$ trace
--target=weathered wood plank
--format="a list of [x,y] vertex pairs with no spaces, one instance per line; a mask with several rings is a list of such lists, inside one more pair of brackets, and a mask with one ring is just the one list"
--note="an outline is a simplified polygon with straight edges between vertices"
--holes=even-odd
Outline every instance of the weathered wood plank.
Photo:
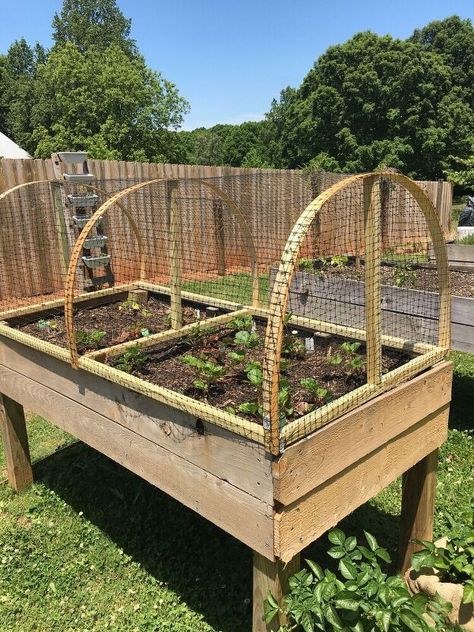
[[344,470],[289,506],[281,508],[275,515],[275,554],[284,561],[288,560],[358,507],[371,498],[413,465],[442,445],[446,438],[449,412],[449,405],[446,405]]
[[75,370],[69,364],[11,340],[1,339],[0,344],[0,364],[10,368],[44,385],[89,408],[200,467],[204,470],[221,478],[269,504],[273,501],[271,466],[262,446],[204,421],[197,425],[197,418],[186,413],[162,404],[145,396],[83,370]]
[[404,473],[402,485],[402,504],[400,522],[399,557],[399,569],[402,573],[406,572],[411,565],[413,553],[421,547],[411,542],[412,539],[425,540],[432,540],[437,468],[438,460],[438,449],[436,449]]
[[26,427],[23,406],[13,399],[4,391],[3,395],[0,391],[0,424],[2,428],[3,448],[4,448],[8,480],[11,487],[18,492],[27,487],[32,483],[33,479]]
[[283,505],[288,505],[322,484],[357,461],[407,430],[425,416],[434,412],[448,404],[451,398],[452,366],[451,362],[443,362],[426,372],[367,403],[319,430],[309,437],[289,447],[273,466],[274,486],[274,498]]
[[181,457],[91,409],[40,383],[6,367],[0,365],[0,382],[4,391],[10,397],[21,401],[24,406],[41,414],[63,429],[167,493],[240,540],[265,557],[273,560],[273,539],[272,506],[242,491],[224,479],[213,475]]

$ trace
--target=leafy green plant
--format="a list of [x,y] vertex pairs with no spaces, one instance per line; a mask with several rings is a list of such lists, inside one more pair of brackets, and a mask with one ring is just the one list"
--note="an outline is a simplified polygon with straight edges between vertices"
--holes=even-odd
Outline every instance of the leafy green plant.
[[474,234],[468,234],[470,235],[465,235],[465,236],[457,240],[457,243],[461,245],[474,245]]
[[285,613],[288,623],[278,628],[280,632],[302,629],[306,632],[313,632],[318,629],[327,632],[427,632],[431,629],[423,617],[428,611],[438,630],[445,629],[449,605],[440,598],[431,601],[424,595],[411,596],[401,576],[389,576],[382,566],[391,562],[388,552],[379,546],[372,534],[365,532],[366,545],[358,545],[355,536],[346,537],[339,528],[329,532],[328,538],[333,546],[328,551],[328,555],[339,562],[336,572],[331,571],[310,560],[306,561],[309,568],[296,573],[289,581],[289,592],[279,604],[271,593],[264,602],[264,619],[269,624],[278,613]]
[[306,352],[304,341],[296,334],[292,334],[284,337],[282,348],[282,354],[295,358],[301,358],[305,356]]
[[284,378],[280,378],[280,382],[279,389],[278,398],[280,427],[283,427],[286,423],[287,418],[293,415],[294,409],[292,405],[291,396],[290,386],[288,381]]
[[262,364],[258,361],[250,361],[244,368],[246,375],[247,380],[253,385],[259,387],[262,385],[263,379]]
[[331,266],[340,269],[342,269],[346,267],[348,263],[349,259],[347,256],[341,255],[335,255],[331,257],[329,262]]
[[392,277],[394,285],[397,287],[404,287],[412,284],[416,281],[417,275],[416,271],[413,269],[413,265],[411,263],[400,261],[394,266],[393,277]]
[[298,262],[298,266],[300,270],[309,271],[314,271],[315,267],[314,264],[314,260],[309,258],[300,258]]
[[48,332],[53,331],[58,329],[58,324],[54,321],[47,320],[41,319],[36,324],[37,328],[41,331],[46,331]]
[[181,358],[182,362],[193,368],[199,376],[194,380],[193,385],[207,394],[209,390],[209,387],[225,374],[225,367],[208,359],[204,356],[200,358],[190,355],[186,355]]
[[308,391],[312,398],[318,402],[324,402],[332,400],[332,394],[330,390],[321,386],[315,378],[309,377],[307,378],[302,378],[300,381],[301,386]]
[[436,544],[430,541],[420,540],[413,541],[423,547],[413,555],[412,565],[416,572],[424,568],[432,568],[439,572],[441,581],[446,581],[463,585],[463,604],[474,603],[474,507],[470,509],[462,513],[459,519],[455,520],[450,514],[446,514],[451,533],[444,544]]
[[263,415],[263,407],[259,402],[255,401],[251,401],[249,402],[245,402],[239,405],[238,410],[246,414],[261,418]]
[[75,333],[75,339],[79,347],[84,348],[97,348],[105,336],[107,332],[99,330],[77,330]]
[[326,357],[327,362],[333,366],[337,366],[341,365],[343,370],[350,374],[358,371],[364,368],[365,364],[364,358],[357,353],[362,343],[345,341],[341,344],[339,349],[335,352],[330,348]]
[[143,318],[147,318],[152,313],[148,310],[144,304],[137,301],[132,298],[128,298],[119,305],[119,311],[134,312],[139,313]]
[[232,364],[239,364],[245,361],[245,359],[246,355],[244,351],[231,351],[227,353],[227,357],[228,357]]
[[245,330],[240,330],[235,334],[234,339],[234,343],[237,345],[242,346],[247,349],[255,348],[260,342],[260,338],[256,332],[252,332]]
[[230,326],[234,329],[238,330],[249,331],[253,328],[254,324],[253,317],[251,316],[245,316],[245,317],[233,319],[230,323]]
[[148,354],[142,351],[140,345],[137,344],[126,351],[117,358],[115,366],[118,369],[125,372],[130,373],[142,367],[146,362],[148,358]]

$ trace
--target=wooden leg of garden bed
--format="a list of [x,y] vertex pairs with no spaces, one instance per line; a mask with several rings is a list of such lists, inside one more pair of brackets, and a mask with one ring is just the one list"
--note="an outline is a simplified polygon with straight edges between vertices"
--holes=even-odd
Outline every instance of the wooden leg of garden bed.
[[23,406],[19,403],[0,393],[0,421],[2,428],[3,443],[5,454],[8,480],[10,485],[18,492],[29,486],[33,480],[27,433]]
[[403,474],[402,491],[402,503],[400,525],[399,558],[399,570],[404,573],[410,567],[412,555],[420,547],[411,543],[412,539],[431,540],[433,535],[433,524],[435,493],[438,456],[438,449],[436,449]]
[[288,589],[288,579],[300,569],[300,557],[298,553],[289,563],[285,564],[279,560],[273,562],[258,553],[254,551],[253,556],[253,621],[252,632],[268,632],[276,630],[285,622],[277,617],[267,626],[263,620],[263,602],[270,591],[279,602]]

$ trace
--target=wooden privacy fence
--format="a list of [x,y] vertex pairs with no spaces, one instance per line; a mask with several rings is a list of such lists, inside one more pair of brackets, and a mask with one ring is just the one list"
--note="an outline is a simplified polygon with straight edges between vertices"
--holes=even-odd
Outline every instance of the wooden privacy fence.
[[[224,182],[226,194],[238,202],[252,233],[262,270],[279,259],[292,226],[307,204],[323,190],[345,176],[340,174],[320,173],[310,178],[298,170],[268,170],[189,165],[158,164],[117,161],[88,160],[89,168],[95,177],[94,185],[110,194],[138,182],[162,178],[182,179],[217,178]],[[64,284],[64,260],[59,243],[58,187],[46,185],[26,187],[0,205],[0,261],[3,269],[0,275],[0,301],[8,301],[11,295],[28,297],[62,292]],[[229,213],[223,214],[221,203],[211,192],[197,202],[190,184],[180,206],[183,230],[183,252],[197,252],[197,244],[202,243],[202,256],[184,262],[186,272],[207,273],[216,268],[218,273],[233,270],[239,256],[240,242],[235,237],[239,229]],[[163,234],[167,220],[164,200],[160,202],[156,191],[145,189],[129,200],[122,203],[146,225],[147,252],[157,275],[167,275],[168,265],[167,255],[162,246],[156,244],[150,227],[156,226]],[[42,180],[55,180],[52,160],[22,160],[0,159],[0,193],[20,184]],[[445,236],[450,230],[452,187],[448,182],[419,182],[436,206]],[[358,245],[349,243],[349,235],[340,234],[347,229],[353,237],[353,227],[338,221],[338,207],[330,213],[334,231],[331,243],[317,242],[317,252],[327,255],[335,238],[342,244],[347,243],[347,250],[357,251]],[[414,223],[410,233],[413,213],[408,213],[409,202],[397,198],[399,213],[398,224],[404,222],[404,235],[414,234],[413,241],[426,244],[429,232],[419,236],[420,227]],[[107,219],[110,244],[122,242],[131,228],[121,213],[117,213]],[[397,246],[397,231],[388,226],[383,245]],[[25,262],[23,276],[18,269],[18,262]],[[212,233],[216,236],[211,242],[208,237]]]

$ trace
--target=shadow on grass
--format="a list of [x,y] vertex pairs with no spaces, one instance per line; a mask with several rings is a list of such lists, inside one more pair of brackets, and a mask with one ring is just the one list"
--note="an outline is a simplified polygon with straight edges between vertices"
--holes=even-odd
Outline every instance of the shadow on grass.
[[474,382],[474,376],[470,375],[463,375],[455,374],[453,380],[452,397],[449,421],[449,428],[460,430],[465,430],[474,428],[474,408],[473,404]]
[[[85,518],[97,526],[115,543],[159,581],[164,582],[193,610],[202,614],[209,625],[223,632],[242,632],[251,628],[252,556],[250,549],[220,529],[119,465],[82,443],[78,443],[39,462],[34,467],[35,480],[51,488],[77,512],[82,511]],[[376,536],[382,546],[387,546],[394,552],[398,530],[396,517],[385,514],[368,504],[353,513],[341,526],[348,533],[361,534],[364,528]],[[321,560],[326,564],[331,560],[324,554],[328,540],[324,537],[303,553],[303,557]]]

